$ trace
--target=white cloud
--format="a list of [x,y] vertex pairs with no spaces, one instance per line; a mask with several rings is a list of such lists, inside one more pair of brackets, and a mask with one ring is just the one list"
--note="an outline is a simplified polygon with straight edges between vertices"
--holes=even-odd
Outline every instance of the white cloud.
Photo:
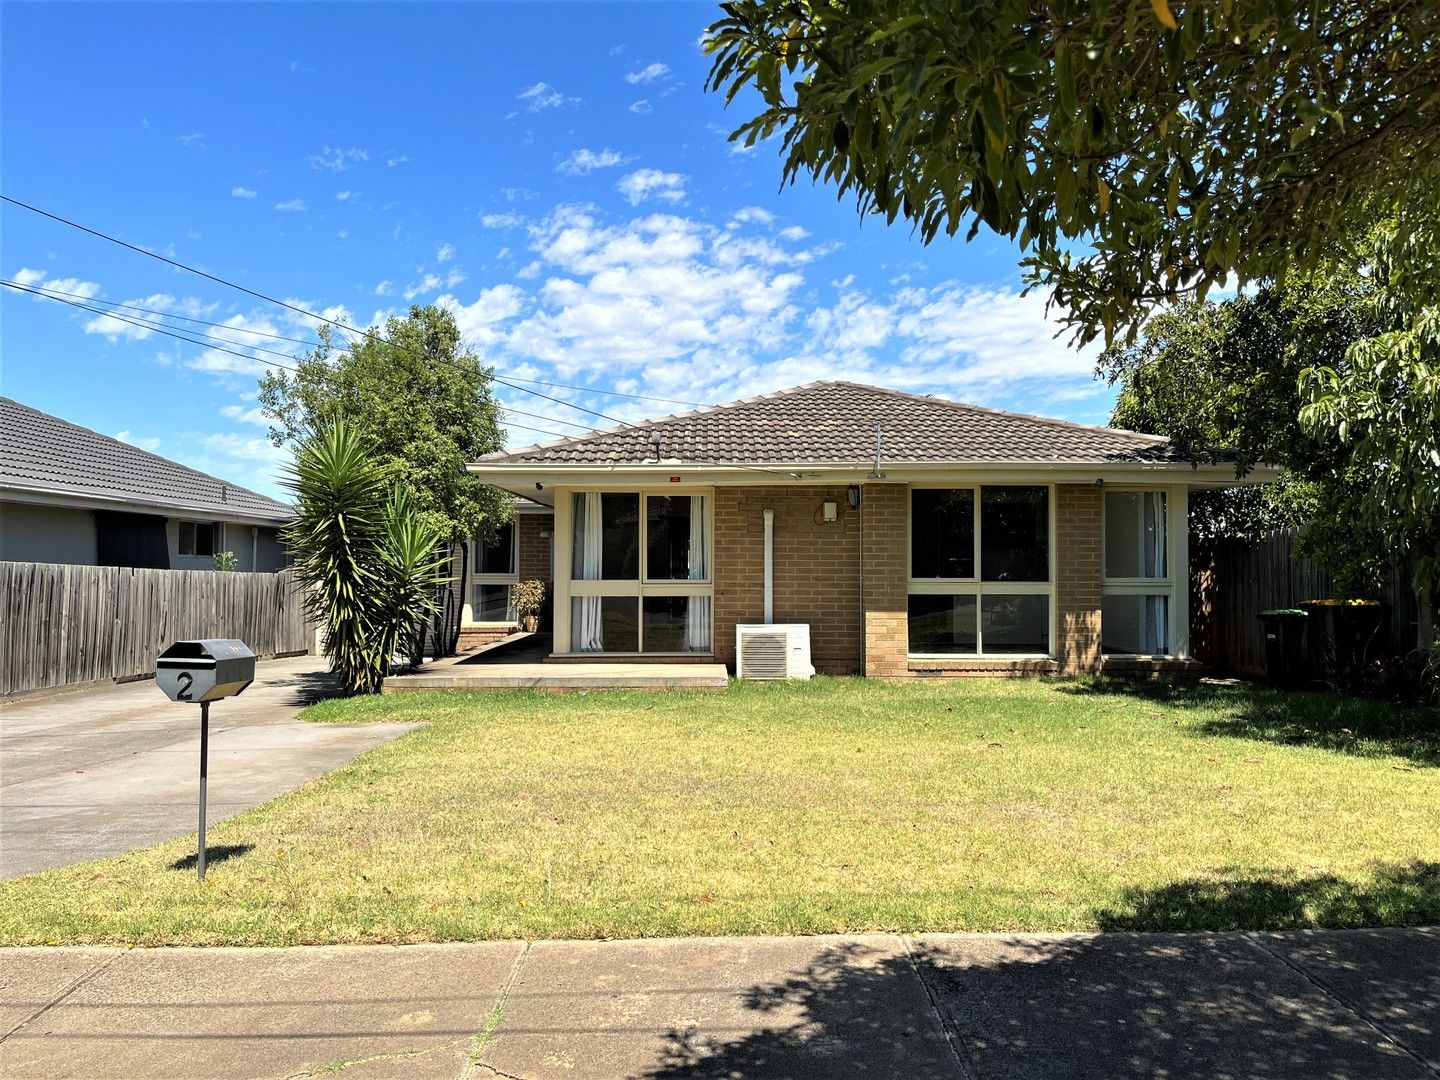
[[48,278],[45,270],[26,267],[17,271],[11,278],[18,284],[72,295],[66,299],[91,299],[103,291],[100,284],[72,277],[58,278]]
[[392,295],[392,284],[388,279],[380,282],[374,287],[373,294],[379,296]]
[[222,407],[220,411],[221,415],[236,421],[269,429],[271,422],[259,407],[246,407],[232,404]]
[[639,99],[631,104],[628,108],[628,111],[637,115],[647,115],[653,112],[653,107],[647,99]]
[[244,199],[255,199],[257,196],[257,191],[240,186],[234,186],[231,192],[232,197]]
[[301,212],[309,210],[308,205],[303,199],[295,198],[275,204],[274,209],[278,211],[287,212]]
[[566,175],[584,176],[595,170],[617,166],[625,163],[630,159],[616,151],[607,149],[597,151],[586,148],[582,148],[574,151],[557,165],[557,171]]
[[542,80],[526,88],[517,95],[517,99],[523,103],[524,111],[531,113],[552,109],[578,105],[582,99],[578,97],[566,95]]
[[495,213],[486,214],[482,213],[479,217],[482,226],[488,229],[502,229],[513,228],[524,224],[526,220],[524,216],[511,212]]
[[430,292],[440,287],[443,280],[436,274],[427,274],[418,282],[414,283],[405,289],[402,295],[406,301],[410,301],[424,293]]
[[444,243],[438,249],[436,253],[436,259],[437,263],[443,263],[455,258],[456,250],[452,244]]
[[743,224],[752,224],[771,225],[775,220],[775,215],[769,211],[757,206],[749,206],[737,211],[731,218],[732,222]]
[[369,161],[369,151],[357,148],[333,148],[327,145],[317,154],[310,155],[309,162],[313,169],[339,172],[347,170],[355,164]]
[[482,291],[473,303],[466,305],[449,293],[435,300],[436,305],[451,311],[463,338],[469,343],[480,348],[489,347],[502,338],[501,326],[520,314],[524,307],[525,293],[515,285],[501,284]]
[[346,189],[336,193],[335,199],[343,202],[358,199],[361,194],[357,191]]
[[637,71],[629,73],[625,76],[626,82],[632,85],[647,85],[669,76],[670,70],[665,63],[654,62]]
[[386,162],[387,167],[393,168],[409,162],[410,158],[406,155],[401,155],[389,157]]
[[811,235],[809,231],[798,225],[793,225],[785,228],[781,229],[777,235],[782,239],[794,242],[802,241]]
[[624,176],[617,184],[617,189],[633,206],[650,198],[677,204],[685,199],[685,184],[687,177],[678,173],[663,172],[649,167]]
[[205,135],[202,133],[189,133],[176,136],[175,141],[179,142],[188,147],[195,146],[203,148],[205,144]]
[[135,436],[130,430],[126,429],[116,433],[114,437],[119,441],[148,451],[152,453],[157,452],[162,444],[162,440],[156,437],[143,437]]

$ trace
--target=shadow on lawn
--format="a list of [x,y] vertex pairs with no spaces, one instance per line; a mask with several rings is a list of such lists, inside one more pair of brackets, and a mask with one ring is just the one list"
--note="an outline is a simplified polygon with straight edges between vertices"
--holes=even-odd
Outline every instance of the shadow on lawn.
[[1155,680],[1096,679],[1061,686],[1060,692],[1078,696],[1120,696],[1173,709],[1206,713],[1189,728],[1195,734],[1249,739],[1283,745],[1305,746],[1365,757],[1394,755],[1421,767],[1440,767],[1440,715],[1432,710],[1400,706],[1376,700],[1339,696],[1329,692],[1284,691],[1250,684],[1229,685]]
[[[254,844],[240,844],[236,845],[206,845],[207,867],[244,855],[253,850]],[[176,860],[169,864],[169,869],[178,871],[195,870],[198,864],[198,853],[192,853]]]
[[1193,879],[1146,890],[1128,890],[1120,905],[1094,913],[1098,927],[1105,931],[1139,931],[1276,930],[1378,926],[1420,926],[1440,923],[1440,862],[1416,861],[1379,867],[1372,880],[1358,884],[1329,874],[1286,878],[1252,876],[1217,880]]
[[740,1001],[746,1014],[736,1021],[672,1029],[652,1078],[851,1076],[946,1076],[1102,1078],[1223,1075],[1269,1078],[1329,1075],[1391,1077],[1416,1075],[1410,1062],[1376,1043],[1374,1030],[1332,1002],[1293,969],[1241,937],[1121,935],[1041,939],[959,935],[916,939],[899,955],[857,943],[823,949],[788,977],[747,988]]

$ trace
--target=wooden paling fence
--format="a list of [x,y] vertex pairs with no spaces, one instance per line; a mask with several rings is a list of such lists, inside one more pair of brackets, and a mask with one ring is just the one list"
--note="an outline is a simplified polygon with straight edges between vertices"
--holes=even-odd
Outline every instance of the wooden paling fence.
[[0,562],[0,589],[3,593],[4,623],[0,630],[0,696],[35,690],[153,675],[155,656],[173,640],[199,638],[241,638],[259,656],[298,654],[313,649],[314,630],[305,617],[303,598],[292,574],[143,569],[13,562]]
[[[1330,577],[1310,560],[1295,554],[1296,532],[1286,529],[1259,541],[1224,539],[1193,548],[1191,570],[1191,651],[1196,658],[1213,667],[1252,676],[1265,672],[1265,647],[1260,612],[1277,608],[1295,608],[1304,601],[1331,598],[1336,595]],[[1409,563],[1393,563],[1380,589],[1368,598],[1384,602],[1387,616],[1380,645],[1391,654],[1404,654],[1417,646],[1418,604]]]

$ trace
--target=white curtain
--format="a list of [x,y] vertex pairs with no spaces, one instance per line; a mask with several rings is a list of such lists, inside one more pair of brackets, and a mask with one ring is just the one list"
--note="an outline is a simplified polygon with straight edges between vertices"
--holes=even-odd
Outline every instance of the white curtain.
[[[603,526],[600,492],[576,493],[574,504],[575,521],[574,538],[577,548],[573,564],[574,577],[578,580],[599,580],[601,576]],[[597,596],[577,597],[572,607],[572,640],[575,651],[603,651],[603,628],[601,614],[601,598]]]
[[[691,496],[690,505],[690,529],[688,551],[688,576],[690,580],[705,580],[708,576],[705,496]],[[685,650],[692,652],[708,652],[710,648],[710,624],[711,598],[707,596],[691,596],[688,601],[685,637]]]
[[1143,605],[1141,615],[1141,652],[1154,655],[1164,655],[1169,653],[1168,624],[1168,597],[1161,595],[1148,595],[1141,598]]
[[1141,563],[1140,576],[1147,578],[1163,578],[1167,576],[1166,557],[1166,545],[1167,535],[1165,493],[1161,491],[1148,491],[1141,494]]

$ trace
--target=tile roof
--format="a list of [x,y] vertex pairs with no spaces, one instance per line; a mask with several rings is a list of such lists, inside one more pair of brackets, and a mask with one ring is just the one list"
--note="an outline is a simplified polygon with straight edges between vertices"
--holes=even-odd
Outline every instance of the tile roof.
[[43,493],[103,499],[250,518],[271,519],[278,523],[292,519],[295,513],[286,504],[0,396],[0,488],[20,488]]
[[481,464],[642,464],[655,462],[709,464],[874,463],[879,427],[882,463],[1126,463],[1187,460],[1163,437],[996,410],[850,382],[820,381],[757,397],[481,457]]

